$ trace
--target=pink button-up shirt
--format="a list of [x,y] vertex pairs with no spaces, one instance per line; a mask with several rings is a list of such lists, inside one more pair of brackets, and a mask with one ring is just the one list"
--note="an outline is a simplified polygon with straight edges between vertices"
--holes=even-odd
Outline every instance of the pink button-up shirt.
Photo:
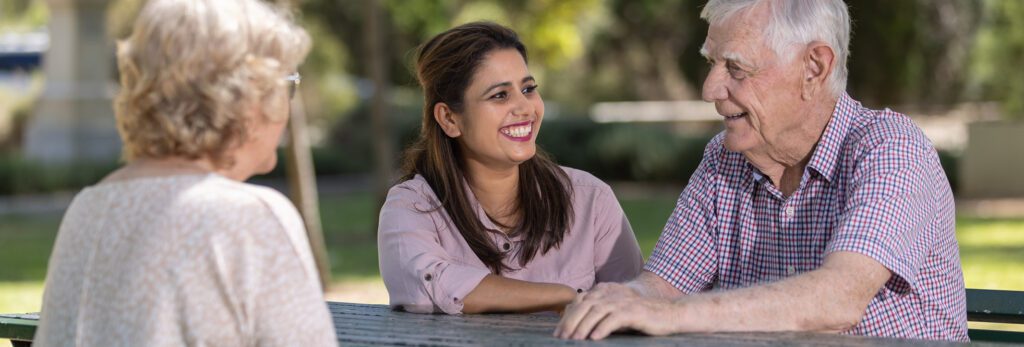
[[[464,299],[490,271],[470,248],[438,201],[433,191],[423,177],[418,176],[395,186],[390,191],[380,214],[378,237],[380,271],[388,291],[392,307],[420,313],[444,312],[450,314],[462,313]],[[579,290],[587,290],[599,282],[623,282],[637,277],[644,263],[636,238],[622,209],[609,186],[588,173],[570,168],[563,168],[572,182],[573,223],[559,247],[544,254],[539,253],[525,266],[520,266],[519,257],[523,236],[510,237],[500,231],[486,215],[471,190],[466,189],[470,203],[497,246],[507,252],[505,262],[512,270],[501,274],[507,278],[535,282],[563,284]]]

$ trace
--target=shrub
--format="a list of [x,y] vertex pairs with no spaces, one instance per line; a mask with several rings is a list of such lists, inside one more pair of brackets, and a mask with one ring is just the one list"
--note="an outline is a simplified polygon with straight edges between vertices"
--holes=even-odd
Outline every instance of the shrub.
[[6,153],[0,155],[0,195],[25,194],[74,190],[94,184],[118,167],[118,163],[114,162],[101,163],[91,162],[78,162],[60,165],[46,165],[26,159],[16,154]]

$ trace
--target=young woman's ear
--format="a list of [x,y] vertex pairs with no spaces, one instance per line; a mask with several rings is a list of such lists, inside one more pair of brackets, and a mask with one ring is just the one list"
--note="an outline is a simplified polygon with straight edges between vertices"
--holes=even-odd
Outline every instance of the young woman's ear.
[[434,118],[448,137],[457,138],[462,135],[461,132],[461,124],[458,115],[454,113],[448,105],[442,102],[434,104],[433,112]]

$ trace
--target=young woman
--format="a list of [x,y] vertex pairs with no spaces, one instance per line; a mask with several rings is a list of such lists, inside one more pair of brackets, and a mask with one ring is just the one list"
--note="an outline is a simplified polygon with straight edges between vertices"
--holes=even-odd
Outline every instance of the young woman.
[[391,189],[380,214],[378,241],[380,268],[393,307],[414,312],[474,313],[485,312],[530,312],[562,309],[576,294],[592,287],[597,282],[630,280],[640,273],[643,258],[629,224],[610,187],[588,173],[559,166],[537,149],[535,141],[543,122],[544,108],[536,80],[528,70],[526,49],[512,30],[493,23],[479,22],[456,27],[436,36],[420,48],[416,66],[425,101],[420,139],[406,152],[403,181]]

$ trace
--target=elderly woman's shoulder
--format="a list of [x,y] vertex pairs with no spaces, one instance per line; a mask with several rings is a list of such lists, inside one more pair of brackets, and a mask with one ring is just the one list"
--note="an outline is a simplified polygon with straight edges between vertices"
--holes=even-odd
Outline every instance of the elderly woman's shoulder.
[[89,188],[76,196],[73,210],[96,214],[100,210],[111,208],[122,213],[141,216],[158,216],[163,220],[187,224],[191,221],[201,221],[204,226],[230,225],[245,221],[280,224],[287,228],[296,221],[301,224],[301,217],[287,198],[274,189],[236,181],[214,174],[201,175],[177,175],[104,183]]
[[295,210],[289,199],[276,190],[268,187],[231,180],[217,175],[210,175],[209,177],[190,187],[184,192],[183,199],[192,203],[199,203],[215,209],[219,206],[233,208],[264,210],[269,210],[279,213],[275,210]]

